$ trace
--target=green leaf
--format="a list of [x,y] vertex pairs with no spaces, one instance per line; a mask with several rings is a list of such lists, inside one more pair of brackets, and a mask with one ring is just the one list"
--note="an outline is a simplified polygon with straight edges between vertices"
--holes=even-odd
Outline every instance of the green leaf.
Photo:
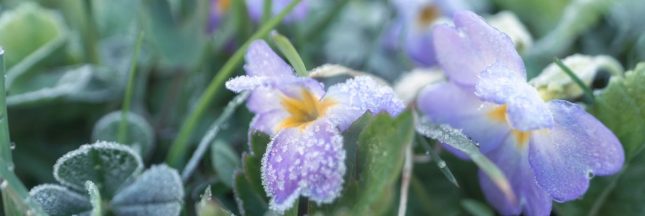
[[626,161],[622,171],[614,176],[595,178],[591,183],[590,188],[581,200],[559,205],[557,209],[560,214],[565,215],[641,215],[645,212],[645,208],[642,204],[645,200],[643,196],[645,192],[645,184],[641,183],[645,176],[645,156],[643,149],[645,149],[645,121],[645,85],[645,64],[641,63],[633,70],[626,73],[624,77],[613,77],[605,90],[596,97],[596,102],[588,110],[614,132],[624,146],[626,157]]
[[116,215],[180,215],[184,197],[184,190],[182,182],[177,171],[165,165],[157,165],[150,168],[143,173],[131,184],[121,190],[114,197],[111,204],[113,211]]
[[84,145],[77,149],[66,154],[59,158],[54,167],[54,176],[60,183],[73,189],[81,191],[85,189],[85,181],[93,181],[99,189],[102,195],[106,197],[112,197],[123,184],[142,170],[143,166],[141,158],[130,148],[124,145],[110,142],[99,142],[89,145]]
[[0,32],[4,32],[0,36],[0,46],[4,48],[7,52],[6,59],[7,68],[11,68],[19,62],[40,48],[62,36],[65,32],[65,28],[62,19],[59,14],[51,10],[44,9],[33,3],[28,2],[20,4],[16,9],[10,11],[4,12],[0,18]]
[[237,172],[235,175],[234,191],[239,210],[242,215],[263,215],[268,211],[268,206],[261,195],[254,190],[254,186],[250,184],[248,180],[242,172]]
[[212,198],[211,187],[209,187],[211,186],[207,187],[200,201],[196,206],[196,214],[199,216],[233,216],[234,214],[227,210]]
[[[149,156],[154,146],[154,134],[152,126],[144,118],[137,114],[130,112],[127,117],[128,129],[128,135],[125,144],[129,145],[143,156],[144,158]],[[92,140],[98,140],[116,142],[118,138],[118,130],[121,119],[121,111],[115,111],[104,116],[96,123],[92,132]]]
[[42,207],[43,211],[52,216],[82,215],[88,215],[92,209],[92,206],[86,197],[61,186],[52,184],[44,184],[34,187],[30,192],[30,197]]
[[644,146],[645,140],[645,120],[645,89],[645,63],[641,63],[632,71],[625,73],[625,77],[620,77],[616,76],[612,77],[607,87],[597,98],[596,103],[591,106],[588,110],[616,134],[625,148],[627,158],[631,158]]
[[296,72],[299,76],[307,76],[307,70],[304,63],[301,58],[297,51],[288,38],[282,35],[275,31],[271,35],[274,42],[282,54],[286,57],[289,62],[294,68]]
[[90,200],[90,202],[92,206],[91,216],[102,216],[103,212],[101,195],[100,194],[99,190],[96,185],[92,182],[90,181],[86,181],[85,184],[86,189],[88,192]]
[[219,179],[225,184],[230,187],[233,187],[233,182],[235,171],[239,168],[240,164],[240,159],[234,151],[225,143],[220,141],[216,141],[211,147],[211,160],[212,164],[216,171]]
[[200,5],[196,7],[197,12],[192,14],[184,20],[179,20],[172,13],[168,1],[161,1],[143,0],[142,21],[145,30],[146,40],[152,43],[160,57],[164,66],[176,68],[177,67],[191,68],[197,64],[203,51],[206,47],[206,17],[203,13],[208,11],[208,7],[200,4],[207,1],[197,1]]
[[[349,215],[375,215],[384,214],[393,204],[392,192],[396,182],[399,177],[403,164],[405,149],[411,144],[414,133],[413,119],[411,111],[407,111],[394,118],[383,112],[375,116],[366,114],[354,123],[350,129],[344,133],[345,141],[347,171],[341,197],[331,204],[321,206],[312,211],[319,211],[334,215],[340,214]],[[358,132],[358,136],[354,135]]]

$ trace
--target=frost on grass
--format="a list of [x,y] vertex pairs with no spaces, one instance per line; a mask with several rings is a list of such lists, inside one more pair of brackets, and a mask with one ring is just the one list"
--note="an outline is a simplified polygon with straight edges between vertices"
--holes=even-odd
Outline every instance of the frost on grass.
[[90,181],[86,181],[85,184],[86,189],[88,192],[89,197],[92,208],[91,215],[95,216],[96,215],[101,215],[102,209],[102,201],[100,192],[96,185],[92,182]]
[[44,184],[33,188],[30,192],[30,198],[40,205],[43,210],[52,216],[75,215],[89,215],[92,207],[86,196],[81,195],[66,188],[58,185],[50,184]]
[[74,189],[81,191],[85,190],[85,181],[93,181],[104,195],[111,196],[127,181],[142,170],[143,166],[141,158],[129,147],[117,143],[100,141],[91,145],[83,145],[78,149],[70,152],[59,158],[54,167],[54,177],[62,184]]
[[184,192],[181,180],[177,171],[164,165],[158,165],[150,168],[141,175],[130,185],[124,188],[113,198],[112,203],[113,211],[118,215],[179,215],[181,209]]
[[[144,158],[149,155],[154,147],[154,136],[152,127],[144,118],[137,114],[130,112],[127,114],[128,134],[125,143],[141,153]],[[95,124],[92,134],[93,140],[116,141],[118,140],[119,127],[123,113],[119,111],[115,111],[104,116]]]

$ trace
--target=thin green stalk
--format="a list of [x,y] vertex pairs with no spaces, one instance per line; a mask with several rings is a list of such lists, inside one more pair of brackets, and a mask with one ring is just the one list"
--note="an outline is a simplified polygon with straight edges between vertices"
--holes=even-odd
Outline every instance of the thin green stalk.
[[431,157],[434,162],[435,160],[435,162],[437,166],[444,175],[451,183],[457,187],[460,187],[458,183],[458,182],[453,174],[446,164],[444,160],[440,158],[439,154],[433,149],[427,141],[425,137],[424,137],[419,134],[417,134],[417,141],[424,147],[426,151]]
[[244,56],[250,44],[256,40],[265,37],[274,27],[278,25],[292,9],[303,0],[294,0],[282,11],[276,16],[271,19],[266,23],[241,46],[216,74],[205,91],[200,97],[195,107],[183,123],[178,135],[173,143],[167,156],[166,161],[170,166],[177,168],[182,166],[184,158],[186,154],[190,137],[196,126],[211,103],[214,97],[222,87],[225,81],[229,78],[240,63]]
[[12,156],[12,150],[9,131],[8,116],[6,103],[5,80],[4,49],[0,48],[0,189],[2,189],[3,197],[6,198],[11,198],[11,201],[5,201],[5,203],[12,203],[16,205],[21,205],[27,208],[13,208],[12,211],[22,211],[23,215],[25,215],[27,211],[33,211],[38,215],[43,215],[38,205],[34,204],[29,197],[28,191],[24,184],[20,180],[13,171],[14,167]]
[[278,48],[291,64],[294,68],[296,72],[299,76],[307,76],[308,74],[306,67],[303,61],[297,51],[288,38],[280,34],[276,31],[271,32],[271,36]]
[[123,101],[122,105],[121,116],[121,120],[119,125],[118,136],[117,136],[119,143],[125,144],[126,140],[128,136],[128,124],[127,117],[130,110],[131,103],[134,92],[134,88],[136,77],[136,69],[138,58],[140,52],[144,34],[141,30],[138,35],[133,56],[131,58],[131,64],[129,70],[129,75],[126,90]]
[[86,60],[89,62],[96,65],[100,64],[100,60],[98,52],[98,32],[96,28],[96,24],[93,12],[92,0],[83,0],[83,7],[85,13],[84,32],[84,44],[85,54],[88,59]]
[[264,0],[263,3],[263,11],[261,19],[261,23],[265,23],[271,18],[272,14],[272,9],[273,5],[272,4],[272,0]]
[[583,91],[585,96],[590,104],[594,102],[595,98],[591,90],[574,72],[559,59],[557,58],[553,61],[572,79]]

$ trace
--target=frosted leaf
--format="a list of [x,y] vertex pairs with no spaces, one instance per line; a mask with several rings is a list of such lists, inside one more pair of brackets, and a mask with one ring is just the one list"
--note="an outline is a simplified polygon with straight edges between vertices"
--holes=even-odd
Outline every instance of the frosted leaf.
[[52,79],[49,77],[58,77],[57,81],[43,85],[38,85],[43,87],[39,89],[30,89],[27,91],[14,94],[7,97],[7,104],[10,106],[22,105],[50,101],[58,99],[62,99],[74,101],[99,102],[109,100],[115,97],[115,93],[119,91],[120,85],[115,85],[119,80],[114,76],[116,72],[105,68],[86,65],[75,68],[68,68],[61,70],[49,72],[47,75],[43,75],[37,79],[30,80]]
[[60,157],[54,166],[54,177],[62,184],[74,189],[81,191],[85,189],[84,185],[86,181],[91,181],[95,183],[101,192],[107,197],[111,197],[127,181],[142,170],[143,164],[140,156],[127,146],[112,142],[106,142],[100,141],[93,144],[83,145],[78,149],[70,152]]
[[213,167],[214,167],[218,177],[223,183],[230,187],[234,186],[233,185],[233,179],[236,168],[237,170],[240,166],[240,160],[236,153],[231,148],[228,144],[220,141],[216,141],[211,147],[211,159]]
[[201,198],[200,202],[196,204],[196,214],[202,216],[234,216],[234,214],[224,208],[222,205],[212,198],[211,188],[212,187],[208,186],[205,191]]
[[503,193],[509,202],[517,202],[515,195],[512,190],[511,186],[503,172],[498,167],[479,151],[478,144],[473,141],[463,134],[461,130],[456,129],[444,124],[434,124],[423,118],[416,126],[417,132],[425,136],[433,139],[450,146],[467,154],[473,161],[495,184]]
[[86,196],[81,195],[66,188],[58,185],[50,184],[44,184],[35,187],[29,192],[31,199],[40,205],[44,212],[52,216],[81,215],[89,215],[92,207]]
[[145,216],[149,215],[164,216],[172,216],[179,215],[182,206],[184,194],[183,184],[177,171],[165,165],[158,165],[152,167],[139,176],[132,184],[122,189],[112,200],[111,206],[116,215],[138,215]]
[[[137,114],[130,112],[127,114],[128,134],[126,140],[126,144],[131,146],[145,157],[148,157],[154,147],[154,133],[151,125],[144,118]],[[118,141],[119,124],[120,124],[122,116],[122,112],[116,111],[103,116],[95,125],[92,134],[92,140],[114,141],[114,142]]]

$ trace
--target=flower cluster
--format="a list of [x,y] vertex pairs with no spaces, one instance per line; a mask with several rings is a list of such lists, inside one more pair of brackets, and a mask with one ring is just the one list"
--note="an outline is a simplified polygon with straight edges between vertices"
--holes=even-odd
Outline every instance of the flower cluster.
[[387,47],[398,47],[399,41],[403,41],[402,48],[417,65],[424,67],[432,66],[436,64],[436,59],[433,47],[431,33],[432,27],[449,17],[456,11],[465,9],[466,7],[463,1],[459,0],[441,0],[437,1],[427,0],[394,0],[398,15],[398,18],[392,27],[386,40]]
[[341,132],[347,129],[352,123],[366,112],[375,113],[386,112],[392,115],[397,115],[404,109],[404,105],[396,96],[392,89],[381,85],[369,77],[359,76],[342,83],[331,86],[325,91],[323,84],[311,78],[295,76],[292,68],[287,64],[263,41],[255,41],[250,47],[246,57],[246,75],[235,78],[226,83],[227,88],[235,92],[252,91],[247,103],[248,108],[256,114],[251,123],[251,129],[265,133],[273,137],[262,160],[262,179],[265,190],[271,198],[270,208],[277,211],[283,211],[291,207],[295,199],[302,195],[318,203],[327,203],[333,201],[341,192],[345,170],[345,153]]
[[[508,179],[518,200],[507,200],[503,193],[494,185],[488,177],[480,173],[480,184],[488,201],[503,215],[550,215],[552,200],[563,202],[579,198],[588,188],[590,178],[594,175],[610,175],[620,170],[624,161],[624,154],[622,146],[614,134],[600,122],[577,105],[563,100],[544,101],[536,89],[527,83],[524,64],[509,37],[487,24],[473,12],[457,12],[453,18],[454,25],[442,24],[433,28],[432,37],[438,63],[448,78],[448,82],[426,87],[420,94],[417,105],[420,111],[434,122],[448,124],[453,127],[463,129],[464,133],[479,143],[483,153],[499,166]],[[459,155],[457,150],[450,150]]]

